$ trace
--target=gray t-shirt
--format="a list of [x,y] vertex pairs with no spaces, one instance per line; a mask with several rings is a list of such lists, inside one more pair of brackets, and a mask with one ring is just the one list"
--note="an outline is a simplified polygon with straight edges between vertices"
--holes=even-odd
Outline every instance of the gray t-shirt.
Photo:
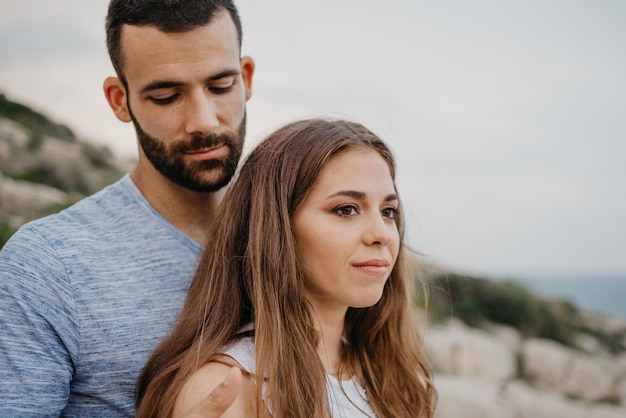
[[127,174],[121,180],[59,213],[24,225],[0,251],[0,416],[50,416],[113,417],[134,415],[134,392],[137,377],[151,352],[166,332],[181,308],[198,260],[201,248],[162,217],[143,197]]

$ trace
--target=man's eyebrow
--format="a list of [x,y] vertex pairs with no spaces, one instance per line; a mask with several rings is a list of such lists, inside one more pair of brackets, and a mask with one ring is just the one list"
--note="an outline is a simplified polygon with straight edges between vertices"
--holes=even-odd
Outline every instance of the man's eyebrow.
[[143,94],[148,93],[155,90],[162,89],[177,87],[181,86],[183,83],[171,81],[156,81],[147,85],[140,90],[140,94]]
[[241,73],[240,69],[228,69],[216,74],[212,76],[207,79],[209,81],[213,81],[218,80],[224,78],[236,76],[240,75]]
[[[185,83],[174,81],[155,81],[145,86],[140,90],[140,94],[145,94],[155,90],[179,87]],[[229,77],[237,76],[241,74],[241,71],[238,69],[228,69],[230,70],[225,70],[212,76],[207,78],[207,82],[214,81]]]

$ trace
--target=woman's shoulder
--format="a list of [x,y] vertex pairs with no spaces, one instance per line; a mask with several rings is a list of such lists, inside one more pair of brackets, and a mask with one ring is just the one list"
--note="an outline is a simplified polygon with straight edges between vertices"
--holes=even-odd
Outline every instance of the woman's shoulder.
[[[207,363],[194,372],[187,380],[183,386],[174,406],[174,417],[186,415],[203,400],[218,386],[223,382],[230,369],[233,367],[243,368],[232,357],[225,355],[219,355],[213,360]],[[244,373],[242,389],[232,405],[222,416],[223,418],[247,416],[254,396],[254,389],[253,384],[250,379],[246,378]]]
[[225,357],[235,361],[246,372],[254,375],[256,367],[255,360],[255,353],[254,338],[251,336],[246,336],[236,339],[222,351]]

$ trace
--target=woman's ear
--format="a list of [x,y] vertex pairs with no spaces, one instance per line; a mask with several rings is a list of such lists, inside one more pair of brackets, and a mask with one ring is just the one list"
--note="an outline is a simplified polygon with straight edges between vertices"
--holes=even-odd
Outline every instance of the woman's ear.
[[105,96],[111,108],[118,119],[123,122],[131,122],[131,115],[128,106],[126,89],[121,81],[118,77],[109,77],[104,80],[103,87]]

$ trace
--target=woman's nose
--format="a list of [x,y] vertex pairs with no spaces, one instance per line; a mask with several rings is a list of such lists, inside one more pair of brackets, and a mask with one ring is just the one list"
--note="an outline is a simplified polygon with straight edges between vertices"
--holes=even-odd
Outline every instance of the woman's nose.
[[381,245],[386,246],[391,242],[393,235],[397,231],[395,223],[389,221],[379,214],[377,216],[373,216],[367,220],[365,230],[363,235],[365,244],[368,245]]

